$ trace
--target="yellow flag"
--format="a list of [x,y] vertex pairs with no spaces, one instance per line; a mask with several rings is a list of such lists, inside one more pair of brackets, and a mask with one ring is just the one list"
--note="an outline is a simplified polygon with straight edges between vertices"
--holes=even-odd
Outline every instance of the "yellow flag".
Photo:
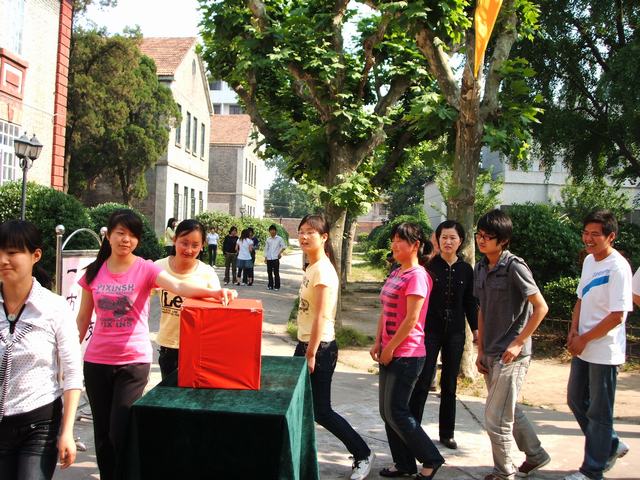
[[497,17],[502,4],[502,0],[477,0],[477,4],[475,12],[475,46],[474,75],[477,79],[479,69],[483,61],[485,52]]

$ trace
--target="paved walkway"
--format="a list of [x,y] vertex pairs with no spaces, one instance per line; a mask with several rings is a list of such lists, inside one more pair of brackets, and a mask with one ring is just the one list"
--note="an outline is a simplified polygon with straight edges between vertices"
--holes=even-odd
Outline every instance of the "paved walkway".
[[[383,426],[378,413],[378,379],[377,375],[339,363],[333,382],[333,405],[362,435],[376,453],[377,459],[370,479],[379,479],[378,470],[392,463]],[[282,288],[279,292],[266,290],[266,267],[261,265],[256,268],[256,283],[251,287],[239,287],[240,296],[261,299],[265,310],[263,342],[263,354],[292,356],[295,344],[286,335],[286,325],[293,302],[297,295],[301,274],[301,254],[295,253],[284,257],[281,268]],[[438,479],[481,479],[490,471],[492,463],[490,445],[482,423],[484,402],[476,397],[462,397],[458,399],[456,438],[461,448],[454,451],[437,444],[447,462],[437,475]],[[557,479],[576,469],[582,460],[583,437],[572,415],[545,409],[524,407],[539,433],[543,444],[552,457],[552,462],[535,478],[546,479]],[[347,479],[350,473],[350,461],[343,445],[321,427],[316,427],[321,479]],[[640,479],[640,425],[624,418],[616,419],[617,432],[631,448],[631,453],[619,461],[607,475],[607,479]],[[57,470],[54,480],[99,479],[93,444],[91,421],[81,420],[76,424],[76,433],[88,447],[87,452],[79,452],[77,462],[65,471]],[[437,422],[438,396],[432,394],[427,403],[423,425],[429,434],[437,438]],[[160,381],[159,369],[156,362],[152,367],[149,389]],[[514,461],[518,463],[524,459],[520,452],[514,452]],[[349,355],[369,355],[365,350],[351,351]],[[157,320],[149,326],[152,332],[157,332]],[[152,312],[157,312],[157,304],[152,306]],[[81,409],[88,412],[88,405]],[[640,414],[640,404],[636,416]]]

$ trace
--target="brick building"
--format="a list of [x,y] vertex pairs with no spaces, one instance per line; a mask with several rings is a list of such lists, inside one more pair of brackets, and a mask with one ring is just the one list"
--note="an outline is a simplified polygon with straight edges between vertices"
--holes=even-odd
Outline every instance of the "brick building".
[[257,154],[257,143],[254,134],[254,128],[248,115],[244,114],[236,115],[212,115],[211,120],[211,128],[208,210],[224,212],[236,216],[243,214],[259,218],[264,217],[264,164]]
[[0,184],[14,180],[21,180],[22,174],[18,159],[14,157],[13,140],[26,132],[30,138],[34,133],[44,146],[40,156],[28,172],[28,180],[59,189],[63,188],[63,176],[68,73],[72,20],[72,0],[36,0],[31,1],[17,0],[0,0]]

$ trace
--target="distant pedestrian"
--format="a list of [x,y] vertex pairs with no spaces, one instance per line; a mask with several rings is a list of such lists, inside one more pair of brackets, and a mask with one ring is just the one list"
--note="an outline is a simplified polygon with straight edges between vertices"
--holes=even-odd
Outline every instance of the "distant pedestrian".
[[83,386],[82,365],[78,333],[69,303],[43,286],[51,283],[38,263],[42,256],[43,245],[40,233],[32,223],[19,220],[11,220],[0,225],[0,301],[4,312],[0,317],[0,479],[52,479],[58,458],[62,468],[68,468],[76,459],[76,448],[73,432],[76,410]]
[[280,259],[284,250],[286,249],[286,245],[281,236],[277,235],[277,230],[276,225],[271,224],[269,228],[269,238],[266,239],[264,253],[267,266],[268,280],[268,289],[270,290],[275,289],[276,291],[280,289],[281,285],[279,271]]
[[177,219],[172,217],[168,220],[164,235],[164,240],[165,256],[169,256],[172,252],[173,246],[173,241],[175,234],[175,230],[177,223]]
[[439,405],[439,437],[442,444],[451,449],[457,449],[457,443],[454,437],[456,410],[456,400],[457,380],[464,348],[466,323],[470,326],[474,339],[477,339],[477,319],[478,305],[473,293],[473,267],[457,255],[465,239],[465,231],[461,224],[452,220],[447,220],[436,227],[435,235],[440,251],[428,262],[427,268],[434,281],[426,315],[425,328],[426,359],[424,367],[413,392],[410,403],[412,411],[418,422],[422,422],[424,408],[430,388],[432,379],[435,375],[438,355],[441,353],[442,368],[440,378],[441,391]]
[[306,215],[299,224],[298,233],[301,248],[308,260],[300,289],[297,321],[298,329],[298,342],[294,355],[306,358],[311,381],[315,421],[337,437],[347,448],[354,460],[350,480],[363,480],[369,475],[375,455],[360,436],[345,419],[333,410],[331,404],[331,386],[333,374],[337,363],[338,351],[334,328],[339,286],[338,276],[334,264],[334,258],[329,235],[330,227],[323,215]]
[[[382,307],[375,340],[370,352],[372,358],[379,363],[379,408],[384,424],[394,464],[378,472],[383,477],[398,477],[414,475],[416,479],[433,479],[445,460],[410,410],[409,402],[415,385],[425,363],[424,321],[432,286],[432,280],[422,265],[431,249],[420,226],[416,224],[405,222],[394,227],[391,233],[391,247],[395,261],[399,263],[400,267],[391,272],[382,289],[380,296]],[[420,469],[416,469],[416,459],[421,463]]]
[[209,265],[215,267],[217,254],[218,243],[219,239],[219,235],[216,227],[211,227],[208,232],[206,236],[207,246],[208,244],[208,249]]
[[253,276],[253,263],[251,253],[253,250],[253,242],[251,238],[249,238],[250,233],[250,229],[243,229],[239,238],[236,243],[238,274],[238,282],[242,277],[242,284],[246,286],[251,286],[253,282],[252,278]]
[[[479,300],[480,307],[478,317],[478,355],[476,363],[479,372],[484,375],[488,393],[485,405],[485,426],[491,442],[494,467],[492,473],[485,476],[483,480],[513,480],[516,476],[526,477],[549,463],[550,457],[543,447],[533,427],[516,402],[531,361],[531,337],[547,313],[548,307],[535,282],[527,263],[507,250],[512,234],[512,221],[506,213],[496,209],[485,214],[479,219],[475,236],[479,251],[484,255],[476,265],[474,275],[474,294]],[[514,465],[510,452],[514,438],[519,450],[525,452],[526,458],[519,468]]]
[[226,285],[231,281],[232,284],[239,285],[239,280],[237,277],[237,243],[238,239],[237,232],[238,232],[237,227],[232,226],[229,231],[228,235],[226,235],[223,241],[223,252],[225,259],[225,265],[224,284]]
[[568,384],[568,404],[585,436],[584,459],[578,471],[566,476],[564,480],[601,480],[604,473],[610,470],[619,458],[627,454],[630,448],[619,439],[613,427],[613,415],[618,368],[625,362],[626,341],[625,324],[627,312],[633,310],[631,269],[628,262],[613,246],[618,230],[618,224],[614,214],[607,210],[597,210],[590,213],[583,221],[582,240],[588,254],[584,261],[567,342],[567,348],[573,356]]
[[253,248],[250,253],[251,253],[252,267],[250,271],[250,277],[248,277],[248,283],[252,286],[254,279],[254,273],[256,258],[256,253],[259,248],[259,239],[255,234],[255,230],[251,227],[249,227],[249,237],[253,243]]

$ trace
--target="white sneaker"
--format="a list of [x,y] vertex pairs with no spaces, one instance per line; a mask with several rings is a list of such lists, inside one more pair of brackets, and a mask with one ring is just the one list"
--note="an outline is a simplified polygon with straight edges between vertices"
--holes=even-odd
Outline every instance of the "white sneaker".
[[367,478],[371,471],[373,462],[375,458],[375,454],[372,450],[367,458],[359,461],[354,461],[352,468],[352,473],[349,480],[363,480]]
[[564,477],[563,480],[591,480],[590,478],[578,471]]
[[629,451],[629,447],[623,442],[620,439],[615,453],[609,457],[605,466],[603,472],[607,472],[613,468],[618,458],[624,457]]

